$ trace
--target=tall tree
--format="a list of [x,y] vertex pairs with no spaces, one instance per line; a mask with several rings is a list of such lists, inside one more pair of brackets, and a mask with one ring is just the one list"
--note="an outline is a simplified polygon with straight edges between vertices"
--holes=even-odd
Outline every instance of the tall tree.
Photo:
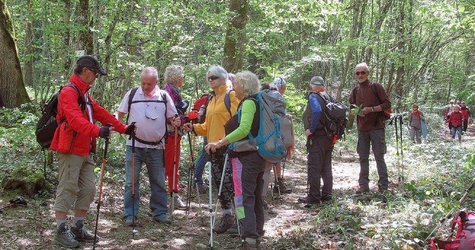
[[0,0],[0,55],[2,55],[0,58],[0,92],[3,102],[6,107],[17,107],[24,103],[29,102],[29,98],[24,85],[19,57],[18,58],[17,46],[15,40],[15,36],[11,17],[6,4],[5,0]]
[[249,5],[247,0],[230,0],[229,5],[230,15],[229,19],[225,38],[224,49],[224,59],[223,66],[230,72],[236,72],[242,69],[243,65],[243,57],[245,45],[244,41],[246,37],[245,29],[247,21],[247,17],[249,9]]

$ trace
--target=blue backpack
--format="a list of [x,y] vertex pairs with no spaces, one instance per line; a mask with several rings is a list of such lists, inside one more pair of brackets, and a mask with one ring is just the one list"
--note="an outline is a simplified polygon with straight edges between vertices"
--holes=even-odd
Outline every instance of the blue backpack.
[[[259,115],[259,128],[256,138],[250,133],[248,138],[249,139],[230,144],[230,149],[237,152],[244,151],[248,151],[253,149],[257,149],[259,155],[269,162],[276,163],[281,162],[287,155],[287,148],[293,144],[293,127],[290,118],[286,116],[285,110],[286,106],[285,102],[282,96],[278,91],[266,89],[258,92],[258,94],[254,97],[257,103]],[[240,109],[236,115],[240,116]]]

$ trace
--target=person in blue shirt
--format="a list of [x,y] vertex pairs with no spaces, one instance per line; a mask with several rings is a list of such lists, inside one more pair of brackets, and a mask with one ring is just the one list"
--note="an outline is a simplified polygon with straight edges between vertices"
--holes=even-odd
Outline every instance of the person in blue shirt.
[[[320,76],[314,76],[311,80],[309,86],[310,93],[308,97],[308,103],[303,115],[303,120],[305,132],[307,139],[306,148],[307,146],[307,168],[308,172],[307,181],[309,188],[306,196],[298,199],[298,203],[305,203],[307,208],[320,203],[331,200],[332,196],[333,177],[332,174],[332,165],[331,161],[333,148],[333,138],[328,136],[324,129],[324,119],[327,118],[323,115],[324,101],[323,97],[329,97],[324,88],[324,79]],[[321,180],[323,180],[323,185],[321,189]]]

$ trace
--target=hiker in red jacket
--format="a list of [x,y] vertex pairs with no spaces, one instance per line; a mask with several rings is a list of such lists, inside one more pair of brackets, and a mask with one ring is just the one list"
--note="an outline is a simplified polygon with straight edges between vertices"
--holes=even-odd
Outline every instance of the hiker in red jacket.
[[421,123],[423,120],[423,116],[422,112],[418,109],[418,105],[414,104],[412,105],[413,111],[410,115],[409,119],[410,135],[410,139],[413,143],[414,141],[414,137],[416,137],[416,143],[419,144],[421,143]]
[[468,125],[468,121],[471,114],[470,115],[470,111],[468,107],[466,107],[466,105],[464,101],[462,101],[461,104],[460,111],[463,115],[464,119],[462,127],[463,132],[465,133],[467,129]]
[[453,141],[455,138],[455,134],[458,133],[458,141],[461,142],[462,129],[462,125],[464,120],[463,114],[460,111],[460,106],[456,105],[454,107],[454,111],[452,112],[450,116],[446,122],[450,124],[451,124],[451,136]]
[[[59,95],[57,120],[59,125],[55,132],[50,148],[52,150],[57,151],[59,167],[58,172],[58,183],[54,207],[57,226],[57,231],[54,239],[54,243],[63,247],[70,248],[79,247],[79,241],[94,242],[94,235],[87,231],[83,222],[90,205],[94,201],[95,189],[95,176],[94,171],[95,165],[90,154],[95,152],[97,137],[108,138],[112,130],[122,133],[130,134],[135,129],[135,125],[126,126],[119,121],[111,114],[92,99],[88,91],[92,86],[97,78],[106,74],[95,57],[87,55],[79,58],[74,73],[68,81],[76,86],[86,104],[86,108],[82,110],[78,103],[78,94],[74,88],[63,88]],[[68,211],[74,205],[74,215],[71,230],[66,224]],[[95,125],[96,120],[101,123],[102,127]]]

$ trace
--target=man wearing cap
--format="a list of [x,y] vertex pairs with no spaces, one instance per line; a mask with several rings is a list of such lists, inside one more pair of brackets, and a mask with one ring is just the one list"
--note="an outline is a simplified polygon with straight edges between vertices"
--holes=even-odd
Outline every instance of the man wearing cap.
[[370,191],[369,184],[369,163],[370,145],[372,146],[374,157],[376,162],[377,170],[379,176],[378,185],[379,192],[383,193],[387,191],[389,185],[387,168],[384,157],[386,152],[385,131],[385,124],[383,118],[383,111],[388,109],[392,106],[389,98],[381,84],[373,83],[368,80],[369,69],[366,63],[361,63],[355,66],[355,75],[359,85],[353,89],[350,94],[349,103],[361,107],[357,115],[357,123],[358,135],[357,152],[359,156],[360,168],[359,180],[358,181],[359,187],[356,193],[365,193]]
[[[298,203],[305,203],[307,208],[332,199],[332,195],[333,178],[332,173],[332,163],[331,163],[333,147],[333,138],[327,136],[324,126],[325,115],[323,115],[325,104],[325,99],[329,100],[333,100],[324,90],[324,79],[320,76],[314,76],[310,81],[309,87],[310,93],[308,97],[308,103],[303,115],[303,120],[305,132],[307,139],[306,148],[307,146],[307,166],[308,172],[307,181],[309,188],[307,196],[298,199]],[[321,180],[323,180],[323,185],[321,188]]]
[[[79,241],[94,242],[94,235],[87,231],[84,225],[84,219],[94,198],[95,190],[95,175],[93,170],[95,166],[91,156],[95,151],[97,137],[108,138],[112,129],[120,133],[131,134],[135,126],[126,126],[119,121],[111,114],[92,99],[88,91],[92,86],[96,78],[106,74],[95,57],[88,55],[79,58],[74,73],[68,81],[75,86],[64,86],[59,95],[57,120],[59,125],[55,132],[50,148],[52,150],[57,151],[59,167],[58,172],[58,183],[54,207],[57,226],[57,230],[54,240],[55,244],[68,248],[75,248],[79,246]],[[69,231],[66,221],[70,207],[74,205],[74,216],[71,229]],[[101,123],[102,127],[95,125],[96,120]]]

